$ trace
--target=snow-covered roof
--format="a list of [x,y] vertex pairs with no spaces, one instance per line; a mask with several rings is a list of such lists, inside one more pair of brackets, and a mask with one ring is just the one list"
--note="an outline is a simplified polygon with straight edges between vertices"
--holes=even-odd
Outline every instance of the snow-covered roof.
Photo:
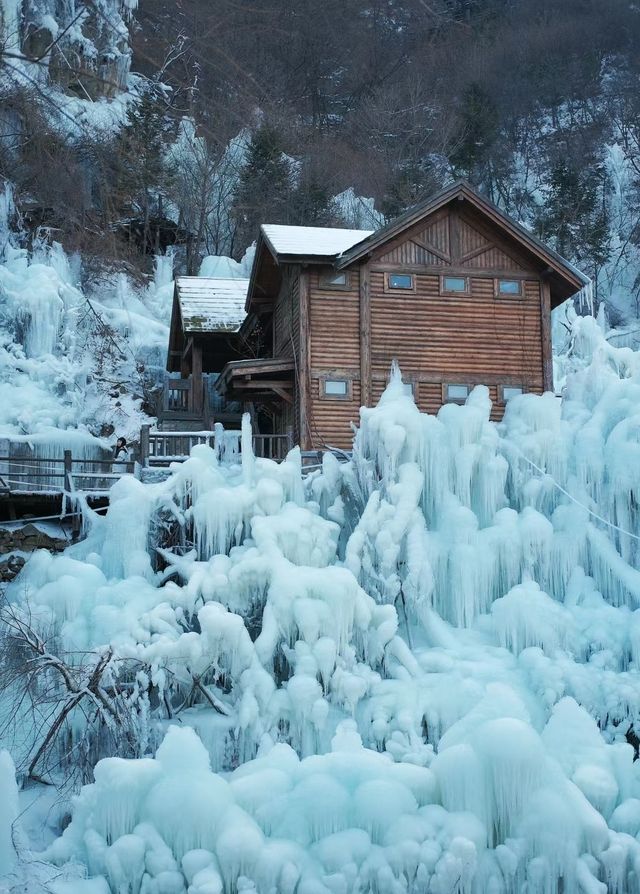
[[322,227],[291,226],[285,225],[262,225],[261,230],[267,241],[276,254],[283,255],[318,256],[322,257],[338,255],[351,248],[370,236],[375,231]]
[[184,332],[237,332],[246,316],[245,305],[249,279],[240,278],[178,277],[176,281],[177,292]]

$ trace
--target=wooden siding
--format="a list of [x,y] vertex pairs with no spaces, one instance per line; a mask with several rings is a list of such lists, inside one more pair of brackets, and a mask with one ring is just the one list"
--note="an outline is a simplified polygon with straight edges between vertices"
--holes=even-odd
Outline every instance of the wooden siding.
[[[537,278],[523,279],[525,293],[519,297],[495,297],[495,276],[470,275],[470,295],[441,295],[440,276],[433,273],[416,273],[415,292],[385,291],[383,266],[377,261],[370,271],[370,304],[371,402],[376,403],[386,384],[392,360],[398,360],[406,379],[414,382],[416,399],[421,411],[435,413],[443,403],[443,387],[446,383],[483,384],[488,385],[494,408],[491,418],[500,419],[504,409],[500,401],[499,386],[509,384],[540,392],[544,388],[540,282]],[[327,444],[348,448],[351,442],[351,422],[357,421],[361,392],[359,296],[357,277],[353,277],[349,292],[320,290],[317,272],[310,270],[310,339],[311,383],[309,415],[310,441],[315,446]],[[323,398],[320,393],[320,377],[328,374],[348,378],[351,383],[351,400]]]
[[349,290],[334,290],[322,289],[319,284],[319,271],[309,270],[310,288],[311,364],[311,369],[349,368],[359,370],[360,363],[359,330],[359,279],[357,270],[352,272]]
[[[343,448],[351,447],[351,421],[357,421],[361,402],[360,378],[360,308],[359,275],[357,268],[351,271],[349,289],[332,290],[320,285],[323,269],[309,269],[310,305],[310,347],[311,381],[309,421],[311,442],[315,446],[327,444]],[[320,392],[320,377],[324,375],[348,378],[351,383],[351,400],[324,398]]]
[[320,378],[312,375],[311,384],[311,402],[312,410],[310,422],[314,447],[320,447],[326,445],[348,450],[352,445],[352,434],[351,423],[357,423],[359,419],[359,412],[361,404],[360,383],[357,379],[351,380],[351,400],[337,399],[333,400],[320,398]]
[[279,293],[273,307],[273,357],[293,357],[293,348],[292,341],[294,334],[298,335],[298,315],[299,311],[298,302],[293,300],[293,283],[298,281],[291,268],[285,268]]
[[416,293],[384,292],[384,272],[374,269],[371,274],[371,324],[373,400],[377,399],[387,377],[392,361],[397,358],[405,377],[418,382],[418,403],[422,409],[433,413],[442,403],[441,383],[488,384],[494,403],[498,402],[497,385],[502,384],[524,385],[530,390],[541,391],[543,387],[543,365],[540,282],[525,279],[523,297],[494,298],[494,277],[470,277],[470,295],[441,296],[439,276],[416,274]]

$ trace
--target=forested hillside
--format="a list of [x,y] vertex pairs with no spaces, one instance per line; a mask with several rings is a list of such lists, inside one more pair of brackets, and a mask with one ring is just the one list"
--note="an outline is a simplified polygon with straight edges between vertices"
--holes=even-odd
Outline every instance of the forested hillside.
[[589,273],[613,320],[638,313],[640,171],[639,10],[627,0],[365,0],[265,0],[86,0],[72,4],[43,0],[3,0],[1,176],[11,183],[27,234],[42,226],[68,249],[81,251],[85,276],[113,262],[136,277],[150,272],[151,256],[176,243],[178,266],[195,273],[203,255],[228,254],[240,259],[262,222],[371,224],[398,213],[451,178],[464,176]]

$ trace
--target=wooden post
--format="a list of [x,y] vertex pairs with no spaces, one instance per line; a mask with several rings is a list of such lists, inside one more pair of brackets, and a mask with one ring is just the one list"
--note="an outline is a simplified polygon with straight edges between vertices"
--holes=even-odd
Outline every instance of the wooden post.
[[10,491],[11,487],[9,483],[10,473],[10,442],[8,438],[0,438],[0,456],[3,458],[0,461],[0,490],[5,490]]
[[71,493],[74,489],[72,471],[72,454],[70,450],[64,450],[64,489],[67,493]]
[[541,315],[542,362],[543,386],[544,391],[553,391],[554,387],[553,378],[552,342],[551,333],[551,310],[550,287],[549,283],[544,281],[540,283],[541,295],[540,305]]
[[371,314],[370,291],[370,273],[368,261],[360,267],[359,308],[360,338],[360,367],[361,401],[362,406],[370,406],[372,399],[371,343]]
[[200,415],[203,411],[204,386],[203,379],[202,345],[194,341],[192,351],[192,402],[193,412]]
[[300,435],[300,445],[302,450],[308,450],[311,446],[310,409],[310,304],[309,274],[307,270],[301,268],[299,280],[300,322],[299,383],[298,381],[300,404],[299,415]]
[[[73,478],[73,465],[72,454],[70,450],[64,450],[64,481],[63,488],[65,492],[62,497],[63,503],[63,512],[65,502],[67,498],[66,495],[71,495],[75,489]],[[81,511],[79,502],[74,500],[70,500],[71,515],[72,523],[72,542],[77,542],[80,536],[81,530]]]
[[146,424],[141,427],[140,442],[140,465],[144,467],[148,466],[149,462],[150,429],[151,429],[150,424]]

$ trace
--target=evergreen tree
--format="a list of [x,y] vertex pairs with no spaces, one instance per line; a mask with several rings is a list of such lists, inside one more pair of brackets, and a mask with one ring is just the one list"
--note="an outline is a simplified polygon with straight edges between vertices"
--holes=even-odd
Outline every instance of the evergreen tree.
[[341,223],[339,211],[330,195],[328,187],[324,184],[313,178],[302,176],[293,193],[291,212],[291,221],[299,225],[314,226],[339,226]]
[[481,182],[484,178],[485,168],[490,159],[492,150],[497,140],[499,129],[499,116],[493,99],[481,85],[474,82],[464,92],[460,114],[460,123],[455,148],[451,154],[450,159],[457,176],[463,176],[474,182]]
[[276,129],[268,124],[263,124],[254,133],[248,148],[246,163],[242,170],[232,202],[232,212],[236,222],[235,251],[240,255],[257,237],[261,223],[290,223],[293,186],[293,174],[291,162],[284,153],[281,139]]
[[157,91],[152,88],[145,92],[139,103],[133,104],[128,108],[126,122],[117,139],[115,158],[115,184],[116,200],[121,210],[139,221],[141,232],[140,246],[143,254],[153,252],[150,225],[151,216],[160,213],[163,193],[171,180],[171,171],[165,160],[166,142],[171,125]]
[[537,223],[537,230],[542,240],[552,243],[559,253],[577,262],[592,275],[595,284],[599,272],[610,256],[609,233],[609,217],[607,205],[608,177],[602,165],[583,165],[564,156],[555,161],[550,167],[545,184],[548,190],[548,199]]

